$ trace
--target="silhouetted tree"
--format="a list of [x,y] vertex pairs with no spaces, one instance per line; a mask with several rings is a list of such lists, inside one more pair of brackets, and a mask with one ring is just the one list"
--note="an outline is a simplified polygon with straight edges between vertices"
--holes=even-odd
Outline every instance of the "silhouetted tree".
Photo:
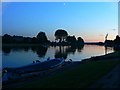
[[38,43],[38,42],[36,37],[33,37],[32,39],[32,43]]
[[13,41],[12,36],[11,36],[7,34],[6,33],[3,37],[2,35],[2,42],[5,43],[12,43]]
[[80,37],[78,37],[77,40],[78,44],[84,44],[84,40]]
[[66,39],[66,41],[70,44],[75,44],[76,43],[76,39],[75,36],[68,36]]
[[119,35],[117,35],[115,40],[114,41],[115,46],[116,45],[120,45],[120,39]]
[[32,43],[32,38],[28,37],[24,37],[23,40],[24,43]]
[[22,36],[15,36],[15,35],[11,38],[13,38],[13,42],[16,43],[24,43],[24,37]]
[[114,41],[112,40],[105,40],[104,44],[105,42],[105,47],[109,47],[107,46],[112,47],[114,45]]
[[62,39],[64,42],[64,38],[65,40],[68,35],[67,31],[60,29],[59,29],[55,32],[54,37],[55,35],[57,41],[58,39],[61,44]]
[[45,32],[39,32],[37,36],[37,39],[39,43],[44,43],[48,42],[47,36],[46,36]]

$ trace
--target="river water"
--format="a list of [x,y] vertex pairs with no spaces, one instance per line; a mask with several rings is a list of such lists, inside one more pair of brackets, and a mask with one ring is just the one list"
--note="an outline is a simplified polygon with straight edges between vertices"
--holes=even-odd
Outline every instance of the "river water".
[[53,58],[57,58],[64,57],[66,61],[70,59],[72,59],[74,61],[80,61],[86,58],[90,58],[91,56],[95,56],[104,55],[108,53],[114,52],[115,51],[111,48],[105,48],[104,46],[92,45],[83,45],[85,46],[77,47],[73,47],[69,46],[59,47],[61,46],[51,47],[52,46],[48,47],[35,46],[29,47],[31,46],[18,47],[3,47],[0,51],[1,53],[2,51],[2,66],[3,68],[8,67],[18,67],[26,65],[32,63],[34,61],[38,60],[42,62],[44,62],[48,57]]

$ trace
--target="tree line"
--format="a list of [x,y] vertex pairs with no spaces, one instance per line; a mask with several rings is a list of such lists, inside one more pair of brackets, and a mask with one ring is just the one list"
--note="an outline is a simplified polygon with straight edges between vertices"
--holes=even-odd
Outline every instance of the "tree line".
[[59,30],[56,30],[54,35],[55,37],[55,42],[52,42],[49,40],[48,39],[45,33],[46,32],[39,32],[36,37],[26,37],[13,35],[13,36],[6,34],[2,36],[2,43],[5,44],[3,43],[10,44],[15,44],[13,43],[19,44],[23,44],[21,43],[28,44],[43,44],[58,45],[74,45],[72,44],[76,45],[80,44],[84,44],[84,40],[80,37],[77,38],[77,40],[75,36],[72,36],[68,35],[67,31],[66,31],[62,29],[57,29]]
[[116,48],[120,48],[120,38],[118,34],[114,40],[105,40],[104,44],[105,42],[105,46],[112,46]]
[[45,32],[39,32],[37,36],[35,37],[26,37],[13,35],[13,36],[6,34],[2,36],[2,43],[4,44],[5,43],[9,44],[13,43],[20,44],[24,43],[27,44],[42,44],[51,42],[48,40],[46,35]]

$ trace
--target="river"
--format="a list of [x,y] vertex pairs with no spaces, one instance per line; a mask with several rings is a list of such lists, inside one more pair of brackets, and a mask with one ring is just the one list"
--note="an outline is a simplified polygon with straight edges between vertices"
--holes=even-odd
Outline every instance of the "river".
[[57,58],[64,57],[66,61],[70,59],[72,59],[74,61],[80,61],[86,58],[90,58],[91,56],[95,56],[104,55],[108,53],[114,52],[115,51],[111,48],[105,48],[104,46],[92,45],[83,45],[85,46],[77,47],[73,47],[69,46],[59,47],[61,46],[51,47],[52,46],[48,47],[35,46],[29,47],[31,46],[18,47],[3,47],[0,52],[2,52],[2,66],[3,68],[8,67],[18,67],[26,65],[32,63],[34,61],[38,60],[42,62],[44,62],[48,57],[53,58]]

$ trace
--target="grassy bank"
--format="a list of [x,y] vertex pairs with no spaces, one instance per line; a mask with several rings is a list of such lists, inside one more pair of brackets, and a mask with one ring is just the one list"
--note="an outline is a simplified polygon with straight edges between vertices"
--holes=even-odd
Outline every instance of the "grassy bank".
[[120,61],[118,60],[109,60],[111,61],[106,60],[104,61],[95,61],[82,64],[79,65],[74,68],[69,69],[65,70],[62,72],[58,73],[55,75],[45,78],[42,79],[38,78],[37,80],[33,80],[32,82],[25,83],[21,86],[24,88],[48,88],[52,87],[57,88],[61,87],[68,88],[66,87],[73,88],[83,88],[87,87],[93,83],[101,77],[106,74],[113,68],[117,65],[120,64]]

